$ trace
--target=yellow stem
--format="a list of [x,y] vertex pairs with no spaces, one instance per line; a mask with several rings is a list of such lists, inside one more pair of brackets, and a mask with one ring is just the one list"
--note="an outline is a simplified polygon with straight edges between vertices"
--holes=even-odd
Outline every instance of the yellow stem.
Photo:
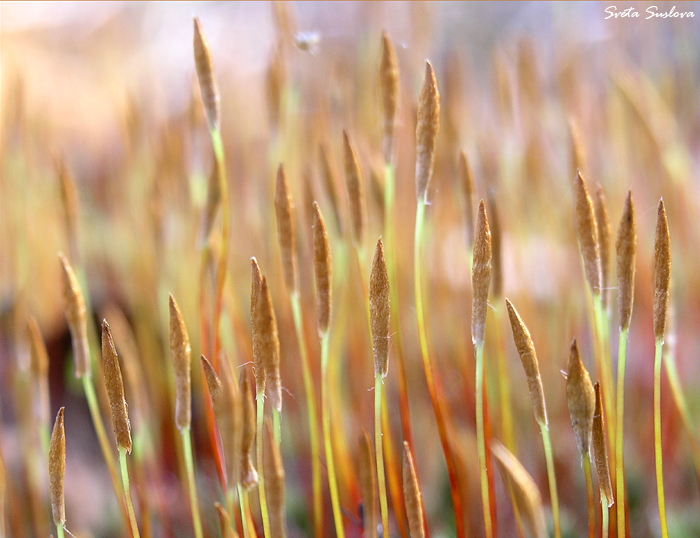
[[315,536],[319,538],[323,535],[323,508],[321,462],[316,401],[315,391],[312,377],[303,325],[303,317],[299,292],[293,292],[290,296],[296,333],[298,341],[302,364],[302,370],[306,396],[312,457],[312,473],[314,520]]
[[266,495],[264,473],[263,446],[264,406],[264,384],[263,387],[259,387],[257,393],[257,434],[256,447],[258,471],[258,479],[259,477],[258,487],[261,517],[262,517],[264,534],[265,538],[272,538],[268,508]]
[[609,538],[609,513],[608,500],[605,494],[601,490],[601,497],[602,519],[602,538]]
[[552,444],[550,432],[547,424],[540,423],[545,453],[550,493],[554,524],[555,538],[562,538],[558,494],[556,479],[553,456]]
[[382,534],[389,537],[389,517],[387,495],[384,464],[382,426],[381,416],[382,408],[382,398],[383,382],[381,372],[375,374],[375,442],[377,470],[382,524]]
[[[244,538],[252,538],[250,530],[251,523],[249,519],[248,494],[239,483],[237,486],[240,508],[241,513]],[[234,520],[233,515],[233,490],[231,490],[230,496],[231,496],[230,510],[232,525]]]
[[345,538],[344,529],[337,482],[331,437],[331,431],[329,401],[329,384],[328,375],[330,331],[325,331],[322,336],[321,340],[322,360],[322,415],[324,443],[328,475],[328,479],[337,538]]
[[655,349],[654,378],[654,419],[655,441],[655,454],[657,486],[658,501],[662,538],[668,538],[668,529],[665,498],[665,494],[663,470],[662,437],[661,426],[661,377],[663,346],[663,340],[657,338]]
[[126,502],[133,538],[140,538],[140,535],[134,510],[130,487],[130,483],[127,464],[126,449],[120,446],[119,449],[119,456],[122,480],[124,491],[124,497]]
[[663,355],[663,361],[666,368],[666,372],[674,402],[680,414],[690,442],[691,448],[691,452],[697,477],[700,482],[700,449],[696,429],[690,417],[690,413],[687,402],[682,389],[675,359],[669,349],[669,345]]
[[[615,435],[614,435],[616,423],[614,389],[614,377],[612,367],[612,363],[609,350],[610,346],[607,318],[602,301],[602,297],[599,293],[593,295],[594,305],[594,314],[597,338],[599,345],[599,363],[604,399],[604,408],[606,416],[607,434],[607,438],[612,445],[615,441]],[[614,456],[616,454],[615,450],[611,450],[612,458],[612,467],[616,467]]]
[[[446,461],[455,513],[457,536],[461,538],[466,538],[466,530],[464,522],[464,514],[455,461],[448,434],[446,418],[433,372],[428,343],[422,292],[421,260],[422,240],[425,218],[426,202],[424,198],[417,203],[414,242],[414,286],[417,320],[421,352],[426,379],[438,427],[443,453]],[[490,531],[490,511],[487,503],[486,511],[487,529]],[[486,538],[491,538],[491,533],[489,532]]]
[[214,344],[214,354],[218,357],[218,349],[219,319],[221,314],[223,295],[223,291],[226,278],[226,269],[227,265],[230,229],[230,218],[228,184],[225,163],[225,154],[221,132],[219,129],[211,131],[211,136],[218,167],[219,175],[219,181],[221,193],[222,227],[221,250],[218,271],[217,287],[216,292],[215,315],[213,326]]
[[621,328],[619,338],[617,393],[616,441],[615,445],[616,455],[615,462],[616,473],[617,533],[618,538],[625,538],[626,533],[625,492],[624,457],[624,401],[627,349],[629,334],[629,328]]
[[481,343],[476,345],[476,406],[478,456],[480,468],[482,502],[483,506],[484,520],[487,538],[491,538],[493,534],[490,507],[490,495],[487,470],[485,437],[484,424],[484,345]]
[[186,466],[190,500],[194,529],[196,538],[203,538],[202,525],[199,510],[197,495],[196,483],[193,458],[193,453],[191,437],[191,429],[188,427],[181,431],[185,461]]

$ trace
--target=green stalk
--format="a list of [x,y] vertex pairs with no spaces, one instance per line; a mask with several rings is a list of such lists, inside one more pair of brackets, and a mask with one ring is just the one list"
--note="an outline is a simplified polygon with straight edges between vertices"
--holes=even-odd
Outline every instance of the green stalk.
[[[383,381],[381,373],[375,373],[375,446],[377,465],[377,475],[379,490],[379,495],[383,532],[388,536],[389,534],[389,516],[383,450],[383,438],[382,407],[386,402],[382,396],[383,392]],[[366,279],[364,270],[365,264],[365,253],[362,247],[355,245],[355,250],[361,282],[364,297],[369,297],[368,284]],[[368,300],[365,304],[366,316],[370,338],[372,338],[370,304]]]
[[[393,328],[394,346],[397,368],[398,390],[401,424],[403,437],[408,443],[413,453],[415,454],[407,387],[403,340],[401,326],[401,317],[399,280],[397,275],[396,234],[394,213],[395,201],[395,183],[396,167],[391,161],[385,164],[384,215],[384,242],[387,266],[390,284],[391,308],[391,321]],[[384,429],[390,434],[385,437],[390,491],[393,499],[401,498],[402,488],[396,476],[401,474],[400,463],[396,464],[395,452],[391,449],[393,443],[388,426],[388,419],[382,418],[386,423]],[[398,524],[401,535],[405,537],[408,533],[406,523],[405,510],[402,502],[394,502],[395,518]],[[385,393],[382,413],[383,417],[388,416],[388,412]],[[424,508],[424,500],[421,496],[421,502]]]
[[588,504],[589,534],[589,538],[596,538],[595,527],[595,497],[593,485],[592,471],[591,466],[590,453],[587,453],[584,457],[584,467],[586,484]]
[[56,526],[57,530],[57,538],[65,538],[64,530],[64,526],[62,525],[58,525]]
[[690,442],[691,448],[691,452],[698,481],[700,482],[700,447],[698,444],[697,432],[690,417],[690,413],[687,402],[682,389],[675,359],[669,350],[671,346],[667,346],[663,359],[673,398],[676,406],[680,414]]
[[[381,373],[375,373],[375,446],[377,465],[377,476],[379,488],[379,496],[383,531],[388,537],[389,533],[389,516],[383,450],[383,437],[382,406],[386,405],[386,401],[383,397],[383,379]],[[364,296],[369,298],[368,284],[364,273],[365,261],[364,249],[356,245],[355,248]],[[372,336],[370,306],[369,300],[365,304],[369,335],[371,340]]]
[[194,467],[193,458],[193,454],[191,438],[191,429],[188,427],[181,431],[186,466],[189,490],[189,494],[192,513],[194,529],[196,538],[203,538],[203,534],[201,521],[198,504]]
[[490,495],[487,470],[485,437],[484,426],[484,346],[483,343],[476,345],[476,403],[477,435],[478,455],[480,468],[481,484],[481,489],[486,535],[489,538],[493,535],[490,506]]
[[602,519],[602,531],[601,538],[607,538],[609,535],[609,513],[608,500],[606,495],[601,491],[601,497]]
[[122,488],[119,482],[114,457],[111,450],[97,400],[97,398],[92,381],[92,376],[85,375],[81,378],[93,423],[103,455],[111,476],[115,491],[120,499],[122,495]]
[[663,340],[657,338],[655,348],[654,379],[654,420],[655,442],[655,455],[657,482],[657,487],[658,501],[662,538],[668,538],[668,529],[665,498],[665,493],[663,471],[663,462],[661,428],[661,376],[663,349]]
[[383,447],[382,422],[381,418],[383,381],[381,371],[375,374],[375,439],[376,459],[380,502],[382,525],[382,531],[384,535],[389,535],[389,517],[384,464]]
[[[237,487],[241,513],[244,538],[251,538],[249,517],[248,496],[247,492],[243,490],[242,486],[238,483]],[[230,495],[231,499],[230,504],[230,511],[232,515],[234,512],[233,489],[231,489]]]
[[618,364],[617,393],[616,444],[615,445],[616,455],[615,459],[616,473],[617,533],[618,538],[625,538],[626,533],[625,492],[624,463],[624,398],[627,349],[629,334],[629,327],[620,329],[619,341]]
[[[214,292],[216,297],[211,341],[213,344],[210,355],[215,369],[218,368],[220,345],[220,320],[223,303],[223,291],[226,279],[230,229],[230,217],[228,184],[226,171],[225,152],[222,136],[220,128],[209,128],[218,171],[219,186],[221,194],[222,229],[220,257],[217,272],[217,284]],[[225,473],[223,469],[223,459],[220,449],[212,402],[208,397],[205,402],[205,414],[210,438],[221,483],[225,485]],[[204,267],[203,263],[209,246],[202,250],[202,271]],[[200,292],[204,295],[204,285]]]
[[[393,162],[385,162],[384,216],[384,242],[386,261],[390,284],[391,310],[391,321],[393,328],[393,337],[397,368],[398,390],[401,423],[403,438],[409,443],[412,453],[415,453],[410,416],[409,401],[407,391],[406,373],[401,325],[401,316],[399,296],[399,280],[397,275],[394,210],[395,202],[395,182],[396,168]],[[392,448],[393,443],[390,429],[386,427],[388,412],[385,393],[383,399],[382,420],[386,422],[384,430],[389,434],[384,438],[387,444],[387,463],[389,467],[389,484],[392,497],[397,497],[393,492],[402,488],[391,485],[396,481],[395,477],[396,473],[391,470],[397,468],[391,463],[395,460]],[[407,535],[403,503],[395,501],[394,506],[395,515],[402,536]],[[421,496],[421,501],[425,514],[424,500]]]
[[265,486],[264,473],[263,446],[264,408],[264,386],[258,389],[256,398],[257,402],[257,423],[256,446],[259,484],[258,484],[259,500],[265,538],[272,538]]
[[674,400],[685,427],[690,437],[694,438],[694,427],[690,415],[688,405],[682,390],[676,363],[673,357],[666,351],[663,360],[666,370],[668,380]]
[[124,497],[126,502],[133,538],[140,538],[140,535],[135,514],[132,500],[126,455],[126,449],[119,445],[119,457],[122,481],[124,490]]
[[319,538],[323,535],[323,508],[321,462],[315,390],[309,362],[308,353],[303,324],[303,317],[299,292],[292,292],[290,296],[296,333],[302,362],[302,370],[306,396],[312,456],[312,473],[314,518],[315,536]]
[[322,335],[321,340],[322,366],[322,415],[324,444],[327,466],[329,486],[337,538],[344,538],[345,536],[336,475],[331,437],[331,431],[329,401],[329,382],[328,375],[329,355],[330,331],[326,330]]
[[[424,313],[422,290],[421,263],[422,239],[425,220],[426,201],[422,199],[417,202],[414,242],[414,278],[416,309],[420,344],[425,374],[440,436],[442,448],[446,461],[455,513],[457,536],[463,538],[467,537],[464,519],[464,514],[454,455],[448,438],[447,425],[431,363]],[[488,498],[485,507],[485,517],[487,521],[487,538],[491,538],[491,525]],[[483,408],[481,418],[481,432],[483,441]],[[482,361],[482,375],[483,373],[483,359]],[[488,483],[486,487],[488,492]]]
[[551,436],[549,430],[548,425],[539,423],[542,435],[545,453],[550,493],[554,524],[555,538],[561,538],[561,527],[559,503],[554,464]]
[[395,191],[395,166],[391,163],[385,164],[384,217],[384,244],[390,284],[391,308],[391,314],[397,361],[398,386],[403,436],[407,440],[413,452],[413,438],[410,418],[405,367],[403,353],[403,345],[400,316],[399,288],[396,264],[394,215]]
[[214,341],[215,345],[214,352],[214,356],[218,358],[218,350],[219,340],[218,336],[219,328],[219,319],[221,314],[223,297],[223,292],[226,276],[226,268],[228,256],[228,247],[230,231],[230,219],[229,202],[228,183],[226,175],[225,158],[225,154],[221,132],[218,128],[210,131],[216,159],[219,173],[221,196],[222,224],[221,255],[219,261],[215,317],[213,327],[215,336]]
[[[327,376],[329,389],[328,398],[331,420],[336,420],[336,423],[342,423],[343,397],[352,393],[340,382],[342,369],[341,350],[345,342],[346,333],[351,315],[351,310],[346,306],[350,303],[352,296],[351,286],[345,286],[342,293],[343,297],[341,307],[336,310],[337,316],[334,320],[334,326],[338,328],[333,339],[330,339],[328,355],[340,358],[329,363]],[[340,239],[336,244],[335,255],[332,260],[334,271],[334,282],[346,282],[350,273],[351,254],[347,242]],[[351,461],[349,445],[344,427],[340,428],[333,433],[334,449],[339,456],[339,461]],[[342,465],[338,470],[338,478],[341,484],[345,484],[348,492],[352,495],[356,495],[358,490],[356,477],[349,465]]]
[[[342,354],[350,325],[352,311],[348,306],[354,298],[352,287],[348,285],[343,288],[342,295],[341,307],[335,310],[337,314],[333,322],[337,329],[329,343],[328,352],[329,357],[338,357],[328,364],[328,407],[331,419],[337,424],[341,424],[343,415],[343,398],[348,398],[352,402],[357,401],[353,397],[352,387],[347,387],[342,376],[343,369]],[[352,257],[349,244],[342,239],[336,242],[335,256],[333,258],[333,282],[349,282]],[[339,461],[351,461],[350,450],[345,428],[336,428],[333,437],[334,456],[337,456]],[[349,465],[340,465],[337,470],[338,483],[345,486],[345,490],[352,496],[359,495],[357,477]]]

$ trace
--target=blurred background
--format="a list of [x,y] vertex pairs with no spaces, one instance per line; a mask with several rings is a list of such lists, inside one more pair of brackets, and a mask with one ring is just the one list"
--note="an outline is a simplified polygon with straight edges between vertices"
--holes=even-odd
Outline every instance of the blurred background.
[[[387,31],[396,47],[402,82],[397,141],[397,242],[403,330],[418,468],[433,536],[454,536],[454,518],[444,463],[420,362],[413,299],[414,158],[415,109],[426,58],[434,65],[442,98],[441,126],[424,261],[432,344],[462,453],[468,520],[474,537],[483,533],[474,433],[473,360],[469,330],[471,291],[462,195],[457,166],[459,151],[465,151],[475,172],[478,198],[495,199],[502,238],[503,293],[496,299],[512,298],[529,327],[538,350],[550,410],[565,528],[571,537],[586,529],[583,477],[568,417],[562,378],[571,339],[577,336],[591,370],[593,345],[573,220],[571,124],[580,132],[590,190],[599,182],[606,193],[614,234],[628,189],[635,194],[639,241],[636,296],[628,366],[627,464],[631,528],[636,536],[658,535],[653,457],[652,396],[653,345],[652,314],[653,241],[657,201],[663,196],[668,210],[674,259],[671,334],[666,348],[676,362],[692,423],[685,424],[664,380],[664,439],[667,462],[667,493],[673,537],[700,535],[696,426],[700,418],[700,225],[700,3],[498,2],[192,2],[170,3],[92,2],[0,2],[0,448],[6,472],[5,514],[8,536],[47,536],[50,518],[46,506],[45,466],[31,448],[37,441],[24,426],[22,378],[28,367],[27,316],[36,317],[50,354],[51,415],[66,405],[68,528],[77,536],[120,536],[119,511],[72,365],[60,287],[59,250],[83,269],[95,319],[121,316],[140,363],[147,419],[159,468],[136,481],[137,495],[155,498],[153,536],[188,536],[189,512],[178,478],[168,393],[161,375],[167,359],[167,293],[176,295],[191,334],[194,359],[200,354],[200,229],[213,158],[194,68],[192,18],[197,15],[209,40],[221,92],[222,128],[227,157],[233,227],[222,335],[224,349],[237,365],[249,362],[249,258],[254,255],[270,278],[283,348],[282,377],[287,388],[283,451],[287,477],[290,536],[309,533],[309,451],[295,336],[282,276],[272,199],[277,165],[283,161],[297,208],[301,285],[313,361],[318,362],[310,242],[309,202],[317,198],[332,227],[332,241],[342,241],[347,206],[342,178],[342,131],[353,136],[364,172],[368,207],[367,250],[382,233],[381,115],[378,75],[382,29]],[[359,269],[353,264],[337,287],[338,335],[335,349],[351,382],[340,392],[347,451],[341,449],[343,502],[350,536],[361,536],[356,464],[361,427],[372,428],[372,357],[362,309]],[[519,458],[534,477],[549,507],[544,459],[521,368],[506,323],[489,335],[489,349],[508,354]],[[220,492],[203,414],[202,377],[193,367],[195,435],[202,506],[210,507]],[[501,535],[516,536],[510,504],[497,475]],[[69,175],[77,188],[78,216],[72,223],[60,176]],[[318,147],[326,146],[341,199],[334,205]],[[646,18],[650,5],[662,12],[694,12],[694,18]],[[607,18],[606,7],[637,10],[638,18]],[[611,293],[613,349],[617,350],[616,293]],[[208,535],[218,536],[213,513],[206,508]],[[394,372],[387,380],[390,401],[398,401]],[[391,420],[397,442],[401,433],[398,412]]]

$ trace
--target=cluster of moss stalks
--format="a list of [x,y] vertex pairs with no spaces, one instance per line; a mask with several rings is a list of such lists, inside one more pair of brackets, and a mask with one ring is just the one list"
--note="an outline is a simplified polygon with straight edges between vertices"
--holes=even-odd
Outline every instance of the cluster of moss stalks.
[[[575,491],[585,482],[589,538],[631,535],[625,456],[625,380],[630,332],[643,331],[644,316],[632,323],[637,258],[637,223],[632,191],[626,196],[615,240],[603,187],[589,193],[582,135],[574,121],[569,124],[572,208],[568,213],[578,242],[588,316],[564,337],[572,343],[562,350],[538,341],[548,352],[542,371],[562,369],[566,381],[542,374],[532,332],[543,340],[551,329],[525,300],[511,301],[503,296],[504,262],[509,244],[522,235],[503,227],[498,215],[507,204],[492,187],[477,204],[477,181],[467,152],[454,153],[467,243],[460,261],[471,274],[471,313],[447,324],[471,330],[472,351],[438,343],[432,333],[456,309],[432,281],[442,237],[430,188],[442,141],[440,127],[444,112],[434,66],[426,62],[415,114],[415,221],[396,209],[399,178],[397,163],[402,94],[398,56],[387,33],[381,35],[381,54],[376,59],[381,140],[370,186],[366,189],[356,134],[343,130],[342,147],[346,198],[337,193],[333,155],[325,142],[319,150],[326,197],[317,196],[307,175],[304,185],[306,221],[298,221],[293,194],[302,190],[289,180],[285,161],[278,165],[261,219],[274,216],[277,234],[251,259],[250,302],[240,297],[240,286],[232,280],[232,258],[240,259],[239,236],[247,233],[240,200],[233,200],[222,123],[219,92],[212,54],[199,19],[194,19],[194,60],[213,158],[197,236],[199,274],[182,277],[198,290],[182,309],[163,274],[158,282],[155,330],[171,360],[158,362],[159,380],[141,357],[131,321],[116,307],[107,308],[99,331],[94,321],[79,237],[78,189],[62,160],[58,164],[68,237],[68,255],[59,254],[65,316],[71,334],[74,374],[81,384],[121,516],[122,532],[133,537],[157,536],[169,527],[175,535],[284,538],[290,524],[313,536],[431,536],[431,528],[459,536],[567,536],[582,532],[583,512],[568,491],[560,504],[563,474]],[[664,478],[662,371],[666,365],[674,404],[690,437],[694,462],[698,455],[695,433],[672,356],[664,353],[671,292],[671,241],[664,199],[657,207],[652,279],[637,290],[653,308],[653,422],[657,512],[653,526],[669,537]],[[72,505],[66,509],[64,486],[75,479],[66,455],[80,440],[65,433],[72,416],[71,404],[61,407],[50,430],[49,357],[38,323],[29,316],[26,334],[31,360],[20,378],[30,410],[23,415],[24,427],[41,440],[41,450],[26,457],[47,463],[52,520],[59,538],[70,532]],[[288,79],[287,67],[292,50],[289,40],[280,42],[268,74],[268,100],[274,134],[268,160],[301,159],[284,149],[295,124],[299,89]],[[171,526],[158,455],[167,439],[173,442],[180,506],[188,505],[191,528]],[[45,536],[47,508],[39,473],[28,480],[34,531]],[[440,484],[425,475],[444,464],[449,485],[450,517],[432,488],[427,498],[420,483]],[[529,398],[541,441],[519,438],[522,394]],[[0,537],[18,527],[5,519],[7,482],[3,463],[0,467]],[[572,429],[548,411],[545,395],[561,404],[565,398]],[[373,256],[367,257],[369,199],[382,232],[371,238]],[[293,21],[283,5],[276,5],[278,28],[288,38]],[[413,399],[425,379],[433,417]],[[288,384],[303,387],[288,412],[285,375],[296,378]],[[361,434],[354,451],[347,434],[349,420],[358,420]],[[413,272],[409,251],[400,240],[413,224]],[[148,387],[161,385],[164,401],[157,404]],[[356,385],[368,389],[363,402],[352,401]],[[167,419],[178,435],[156,433]],[[513,349],[501,331],[509,319]],[[508,359],[517,349],[523,372]],[[451,377],[464,377],[457,397]],[[612,332],[617,327],[619,351],[614,355]],[[311,46],[306,37],[295,40],[302,51]],[[535,458],[544,462],[546,485],[542,479]],[[103,422],[111,415],[114,437]],[[315,321],[308,299],[315,294]],[[442,358],[450,347],[458,359]],[[288,470],[303,483],[289,483]],[[496,482],[494,468],[499,468],[503,486]],[[404,284],[413,277],[413,294]],[[522,317],[514,304],[525,303]]]

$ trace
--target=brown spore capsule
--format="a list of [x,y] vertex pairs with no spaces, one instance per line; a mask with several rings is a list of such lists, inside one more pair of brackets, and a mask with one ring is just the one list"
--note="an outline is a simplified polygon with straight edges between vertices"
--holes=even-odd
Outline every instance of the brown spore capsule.
[[130,425],[124,391],[123,381],[117,353],[114,343],[110,327],[106,319],[102,321],[102,351],[104,378],[111,409],[113,427],[118,446],[130,453],[132,448]]
[[435,151],[440,122],[440,97],[434,71],[430,62],[426,61],[425,77],[418,104],[416,135],[416,186],[417,200],[422,201],[426,200],[428,184],[432,176],[435,157]]
[[182,431],[190,427],[191,423],[191,372],[190,368],[191,348],[188,333],[179,307],[171,293],[169,298],[170,320],[170,351],[174,369],[176,388],[175,419],[177,428]]
[[386,377],[388,370],[388,363],[390,332],[390,316],[391,312],[389,278],[381,239],[378,239],[370,279],[370,321],[375,362],[375,375]]
[[488,303],[488,296],[491,283],[492,255],[491,234],[484,201],[482,200],[479,205],[473,255],[472,282],[473,295],[472,308],[472,340],[475,345],[480,345],[484,343]]
[[314,266],[316,282],[317,296],[318,322],[319,333],[323,335],[329,330],[331,315],[332,291],[332,268],[330,244],[324,219],[317,203],[314,202],[313,228],[314,260]]

